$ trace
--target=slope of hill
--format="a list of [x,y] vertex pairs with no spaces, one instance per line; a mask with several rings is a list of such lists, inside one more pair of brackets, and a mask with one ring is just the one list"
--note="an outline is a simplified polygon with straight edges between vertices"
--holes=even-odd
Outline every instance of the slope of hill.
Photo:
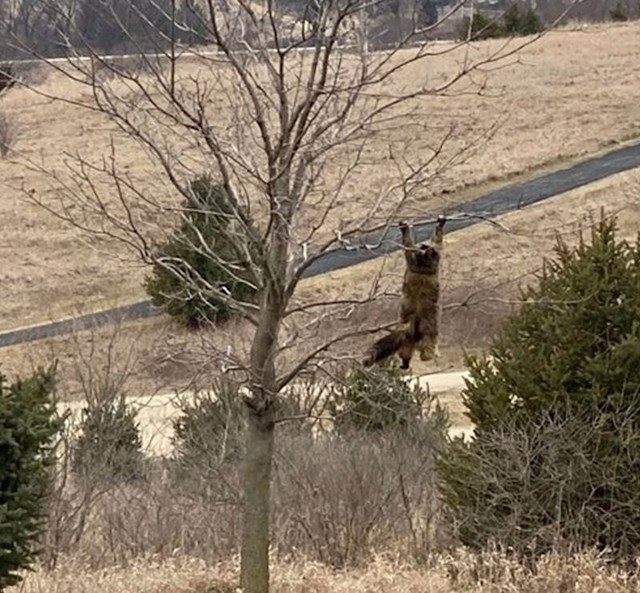
[[[486,92],[420,101],[415,118],[429,122],[429,137],[415,136],[405,146],[409,158],[455,125],[460,131],[451,149],[468,142],[499,121],[498,130],[461,165],[448,172],[411,204],[405,215],[414,218],[465,198],[468,187],[495,182],[576,156],[584,155],[640,134],[640,66],[635,58],[640,24],[593,27],[589,33],[554,32],[524,51],[512,65],[487,74]],[[74,313],[81,303],[85,310],[136,300],[143,295],[140,283],[146,271],[119,246],[103,241],[88,241],[75,229],[69,228],[25,199],[25,190],[33,190],[46,199],[54,197],[50,179],[25,166],[25,160],[63,170],[65,153],[84,152],[98,159],[107,153],[115,130],[100,117],[63,102],[53,102],[24,89],[14,89],[4,96],[0,107],[17,129],[14,158],[0,161],[0,174],[3,196],[0,206],[0,231],[4,239],[0,251],[3,262],[3,286],[7,296],[0,305],[0,330]],[[328,224],[337,225],[338,216],[356,216],[385,180],[385,163],[375,162],[355,179],[349,198]],[[158,186],[140,149],[134,144],[116,136],[119,154],[131,175],[148,181],[150,189]],[[89,99],[80,85],[73,86],[59,75],[52,75],[40,85],[41,90],[81,102]],[[456,54],[449,54],[429,61],[430,75],[435,81],[456,67]],[[403,142],[414,133],[407,128],[390,133],[389,142]],[[474,45],[472,52],[490,52],[502,40]],[[370,146],[370,155],[382,153],[381,146]],[[184,74],[191,74],[190,67],[186,62]]]

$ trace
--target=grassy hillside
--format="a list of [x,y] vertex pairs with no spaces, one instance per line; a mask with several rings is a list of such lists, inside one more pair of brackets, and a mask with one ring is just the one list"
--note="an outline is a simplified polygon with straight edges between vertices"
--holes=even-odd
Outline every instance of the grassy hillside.
[[[402,148],[408,160],[418,156],[454,125],[457,134],[449,149],[453,151],[479,137],[497,123],[497,130],[488,141],[482,141],[464,163],[445,174],[410,204],[404,215],[415,218],[467,197],[466,187],[490,183],[577,156],[589,154],[617,142],[640,136],[640,66],[635,56],[640,24],[592,27],[588,32],[556,31],[524,51],[509,66],[475,75],[474,83],[488,83],[483,94],[458,92],[447,98],[422,99],[415,109],[416,126],[390,130],[383,145],[366,147],[371,163],[354,179],[343,201],[328,222],[327,233],[342,219],[359,216],[383,185],[394,163],[380,160],[389,143]],[[20,326],[75,312],[78,306],[93,309],[142,298],[141,281],[146,271],[118,245],[90,240],[24,199],[26,189],[43,198],[53,198],[51,179],[24,165],[28,161],[64,172],[65,154],[80,152],[97,160],[108,154],[112,137],[127,173],[138,179],[152,191],[164,191],[165,183],[158,177],[136,144],[120,136],[100,115],[88,112],[68,102],[55,102],[26,89],[14,89],[1,99],[0,108],[16,126],[15,151],[10,159],[0,160],[0,226],[4,297],[0,305],[0,330]],[[423,78],[427,67],[429,80],[443,80],[463,56],[454,52],[422,63],[403,80],[392,84],[408,86]],[[82,103],[89,102],[88,89],[53,74],[38,86],[39,91]],[[476,56],[493,51],[505,41],[477,43],[471,50]],[[197,65],[184,63],[182,76],[194,75]]]

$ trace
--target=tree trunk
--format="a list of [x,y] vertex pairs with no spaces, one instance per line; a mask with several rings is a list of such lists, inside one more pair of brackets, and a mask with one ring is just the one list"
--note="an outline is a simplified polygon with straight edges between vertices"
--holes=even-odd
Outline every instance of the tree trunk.
[[275,366],[274,359],[281,314],[279,295],[268,290],[263,297],[260,323],[252,344],[251,363],[252,376],[251,397],[245,400],[248,411],[248,420],[243,470],[243,518],[241,552],[241,585],[243,593],[269,593],[269,561],[270,487],[274,437],[274,422],[276,395],[275,390]]
[[276,396],[276,372],[275,361],[280,326],[286,303],[285,295],[289,242],[289,226],[292,215],[290,200],[283,198],[288,195],[288,175],[273,173],[274,185],[270,194],[281,198],[274,201],[278,204],[278,211],[275,215],[269,254],[271,274],[267,275],[261,305],[260,317],[252,345],[251,356],[251,397],[246,401],[249,413],[243,473],[243,488],[244,498],[241,561],[241,585],[243,593],[269,593],[270,499],[271,472],[274,443],[274,427]]
[[266,409],[250,410],[247,431],[244,465],[244,502],[242,540],[241,575],[241,585],[243,593],[269,593],[269,529],[271,473],[274,439],[273,405]]

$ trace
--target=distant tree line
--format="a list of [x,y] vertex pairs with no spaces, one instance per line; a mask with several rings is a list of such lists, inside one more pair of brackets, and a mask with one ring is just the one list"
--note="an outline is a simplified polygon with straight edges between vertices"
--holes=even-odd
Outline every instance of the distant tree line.
[[[140,50],[155,51],[168,47],[171,42],[187,45],[207,43],[208,24],[197,0],[60,0],[56,2],[49,0],[0,0],[0,60],[27,56],[32,52],[51,57],[65,55],[69,47],[87,46],[96,51],[116,54]],[[381,0],[371,4],[367,12],[367,34],[371,40],[392,41],[417,28],[427,28],[438,21],[438,8],[448,5],[448,0]],[[313,22],[316,3],[310,0],[280,0],[280,12],[299,21]]]
[[635,19],[640,18],[640,3],[635,0],[582,0],[572,5],[573,0],[537,0],[535,8],[545,24],[556,20],[571,4],[571,9],[567,18],[587,22],[597,22]]
[[[206,43],[208,25],[197,0],[57,0],[0,0],[0,59],[24,57],[33,52],[51,57],[65,55],[68,48],[85,44],[94,50],[107,53],[124,53],[136,50],[155,51],[165,48],[172,42],[187,45]],[[381,0],[370,3],[367,13],[366,33],[373,47],[377,43],[393,42],[408,32],[429,28],[437,22],[439,13],[455,6],[454,0]],[[626,20],[640,17],[640,4],[632,0],[583,0],[572,8],[569,17],[589,21]],[[299,21],[312,23],[317,6],[315,0],[280,0],[280,12]],[[565,11],[572,0],[536,0],[535,10],[543,25],[552,22]],[[506,10],[514,2],[506,1],[491,5],[492,10]],[[518,2],[524,7],[533,5],[529,2]],[[221,10],[227,5],[222,1]]]
[[69,47],[81,47],[85,45],[96,51],[111,53],[122,53],[134,50],[154,51],[167,47],[173,42],[185,45],[206,43],[207,27],[201,8],[192,0],[60,0],[54,3],[49,0],[0,0],[0,59],[26,57],[34,52],[50,57],[65,55]]

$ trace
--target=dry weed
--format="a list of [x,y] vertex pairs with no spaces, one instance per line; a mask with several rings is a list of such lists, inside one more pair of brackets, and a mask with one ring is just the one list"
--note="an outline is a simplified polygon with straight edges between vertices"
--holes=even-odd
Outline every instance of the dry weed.
[[17,136],[15,124],[10,115],[4,112],[0,112],[0,158],[6,158],[13,146]]
[[526,568],[521,564],[509,559],[505,554],[494,550],[476,554],[460,551],[438,560],[436,571],[446,577],[453,591],[480,593],[633,593],[640,591],[640,581],[637,576],[632,576],[607,563],[605,558],[595,553],[586,553],[578,555],[566,555],[553,553],[543,557],[531,568]]
[[[330,439],[310,439],[306,432],[289,430],[278,439],[273,492],[272,532],[274,557],[282,558],[300,555],[338,567],[361,565],[390,546],[405,557],[425,558],[441,547],[443,535],[440,523],[433,467],[434,452],[427,434],[418,442],[396,437],[359,436],[338,442]],[[61,457],[54,490],[50,500],[49,527],[45,535],[43,562],[53,567],[60,557],[81,556],[86,565],[95,568],[124,564],[152,555],[157,558],[171,558],[176,552],[214,562],[230,557],[237,552],[240,521],[240,492],[237,462],[230,460],[220,463],[212,459],[206,464],[200,459],[197,467],[161,458],[147,459],[145,478],[127,485],[74,480],[65,457]]]
[[[531,570],[527,570],[494,551],[479,555],[460,554],[439,560],[431,567],[422,567],[378,557],[365,567],[336,572],[322,565],[300,559],[289,563],[274,563],[272,593],[638,593],[640,586],[638,578],[625,575],[595,555],[566,556],[552,555],[544,558]],[[49,573],[40,568],[28,576],[22,586],[8,589],[8,593],[93,593],[100,590],[115,593],[235,593],[238,571],[236,561],[211,566],[202,561],[186,557],[176,557],[162,561],[152,558],[140,559],[126,566],[95,571],[86,567],[79,558],[67,559]]]

